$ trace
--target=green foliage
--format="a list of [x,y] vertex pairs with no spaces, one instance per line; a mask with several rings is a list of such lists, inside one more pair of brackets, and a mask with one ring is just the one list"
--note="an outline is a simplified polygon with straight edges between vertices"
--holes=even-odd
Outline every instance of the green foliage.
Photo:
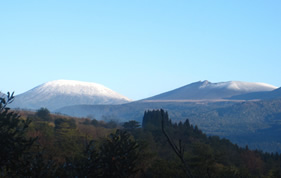
[[20,119],[20,116],[16,113],[7,108],[7,104],[11,103],[14,99],[13,92],[12,94],[8,93],[7,98],[0,98],[0,175],[12,176],[16,175],[18,170],[22,168],[22,159],[26,152],[31,146],[34,142],[36,140],[31,138],[26,140],[26,132],[29,125],[31,121],[27,120]]
[[108,122],[102,121],[104,120],[99,121],[95,119],[89,120],[86,119],[84,122],[85,125],[90,124],[96,127],[102,127],[106,128],[111,129],[117,128],[119,125],[117,124],[119,123],[113,120],[109,120]]
[[85,175],[84,176],[92,177],[96,177],[103,174],[103,170],[102,172],[101,167],[99,164],[100,160],[100,155],[96,147],[97,146],[93,140],[87,145],[86,151],[84,153],[86,159],[85,160],[84,164],[81,169],[83,171],[79,171],[81,172]]
[[110,134],[109,138],[102,144],[100,156],[101,156],[101,166],[103,170],[103,177],[121,177],[119,178],[128,177],[134,174],[138,171],[136,168],[138,157],[138,150],[137,150],[139,146],[136,141],[130,138],[132,136],[126,132],[127,131],[117,130],[114,134]]
[[[194,177],[268,177],[277,175],[281,168],[280,154],[275,154],[267,155],[257,151],[252,151],[248,149],[239,148],[238,146],[233,144],[228,139],[221,139],[217,136],[212,136],[208,137],[196,126],[190,125],[189,120],[187,120],[183,123],[166,124],[165,128],[170,138],[171,142],[177,144],[180,139],[180,143],[177,145],[182,145],[182,149],[184,150],[184,160],[189,165],[191,172]],[[172,177],[172,175],[179,177],[183,177],[173,172],[182,172],[183,170],[180,165],[180,160],[176,158],[176,154],[167,142],[163,134],[161,135],[159,130],[157,130],[158,123],[153,122],[158,118],[154,120],[152,116],[149,120],[144,121],[150,124],[149,129],[145,129],[145,132],[149,132],[153,135],[156,145],[156,149],[153,145],[153,149],[158,153],[157,159],[159,161],[151,161],[152,164],[147,172],[148,177],[163,177],[165,172],[166,177]],[[157,110],[155,111],[148,111],[151,112],[164,112],[161,110]],[[167,170],[166,166],[174,169],[172,170]],[[158,117],[159,114],[154,113],[154,116]]]
[[[228,101],[218,102],[198,102],[200,103],[187,102],[134,102],[124,105],[104,105],[98,107],[99,113],[104,114],[109,114],[125,120],[135,120],[142,123],[142,118],[145,110],[157,108],[165,108],[165,110],[169,111],[169,116],[173,119],[173,123],[186,120],[187,117],[191,123],[198,126],[203,132],[209,135],[217,135],[221,137],[225,137],[243,147],[247,144],[252,149],[261,149],[268,152],[277,152],[281,153],[281,142],[279,137],[281,128],[281,99],[274,100],[255,101],[239,102],[232,102]],[[87,106],[88,111],[93,111],[92,113],[94,114],[98,106]]]
[[139,156],[139,146],[136,141],[132,139],[130,134],[125,131],[120,130],[116,130],[116,132],[109,135],[107,139],[100,143],[100,145],[93,141],[88,144],[86,149],[80,159],[72,159],[67,158],[65,162],[61,167],[57,174],[62,177],[94,177],[113,178],[117,177],[123,178],[130,177],[136,174],[138,170],[137,167]]
[[186,178],[186,176],[183,170],[178,168],[181,168],[181,164],[179,162],[172,160],[174,161],[162,159],[156,159],[158,160],[154,160],[152,166],[147,170],[146,175],[145,177],[162,178],[176,178],[174,177],[181,178]]
[[117,128],[118,125],[116,121],[112,120],[111,120],[102,126],[106,127],[104,128],[108,128],[112,129]]
[[83,145],[80,143],[84,141],[83,140],[80,136],[80,135],[77,129],[76,120],[72,119],[59,118],[55,120],[55,128],[54,126],[55,134],[55,144],[59,149],[59,154],[66,158],[67,157],[73,159],[77,157],[81,156],[82,152]]
[[21,177],[38,177],[42,178],[47,177],[56,177],[57,165],[55,161],[52,157],[48,156],[46,156],[45,151],[39,148],[39,146],[37,146],[34,150],[30,151],[23,159],[26,160],[25,164],[25,169],[21,169],[19,173],[20,176],[21,174]]
[[140,126],[139,122],[138,122],[134,120],[130,120],[130,121],[124,123],[123,125],[124,129],[131,130],[133,130],[140,127]]
[[81,123],[85,125],[90,125],[91,124],[91,120],[90,119],[86,119]]
[[99,123],[96,119],[92,119],[91,122],[91,124],[97,127],[98,125],[99,127]]
[[[217,136],[208,136],[202,132],[197,125],[191,125],[188,118],[184,122],[172,123],[169,118],[168,113],[162,110],[146,111],[144,115],[142,124],[144,128],[135,129],[139,124],[135,121],[129,121],[123,124],[124,130],[116,130],[114,124],[103,121],[81,119],[52,115],[53,120],[46,120],[38,119],[29,124],[30,121],[21,119],[20,120],[19,116],[5,107],[7,102],[12,100],[5,101],[0,103],[2,108],[0,124],[7,122],[12,131],[18,131],[19,135],[15,134],[9,141],[5,140],[6,135],[5,127],[0,127],[1,157],[0,161],[1,165],[1,177],[110,177],[186,177],[182,162],[177,156],[167,141],[161,130],[161,119],[164,118],[165,130],[169,136],[170,140],[176,145],[181,145],[184,160],[190,168],[193,177],[215,177],[219,178],[232,177],[280,177],[281,167],[281,155],[278,153],[271,154],[238,147],[226,139],[222,139]],[[35,143],[31,142],[26,138],[30,136],[38,137]],[[15,146],[19,152],[15,153],[12,146],[7,147],[8,143]],[[24,116],[32,117],[36,117],[34,113],[29,113]],[[27,142],[21,146],[21,138]],[[3,148],[7,148],[4,155]]]
[[46,108],[39,108],[41,109],[37,110],[36,115],[38,117],[45,121],[51,121],[52,119],[51,114],[50,116],[50,111]]
[[56,131],[58,129],[75,129],[76,127],[76,123],[74,119],[69,119],[59,118],[55,120],[55,127]]
[[165,117],[163,119],[165,124],[171,125],[171,122],[168,117],[168,113],[166,111],[163,116],[162,115],[161,110],[153,110],[151,111],[145,111],[143,118],[142,124],[142,128],[146,130],[161,130],[161,127],[162,117]]

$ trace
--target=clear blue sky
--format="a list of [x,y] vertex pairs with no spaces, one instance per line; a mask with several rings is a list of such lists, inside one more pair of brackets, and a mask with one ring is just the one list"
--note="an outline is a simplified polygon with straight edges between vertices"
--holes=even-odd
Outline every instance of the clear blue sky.
[[14,91],[19,94],[45,82],[60,79],[66,79],[100,83],[134,100],[152,96],[194,82],[207,79],[212,82],[228,81],[232,80],[268,83],[280,87],[281,83],[281,0],[220,0],[204,0],[200,1],[190,0],[129,0],[125,1],[105,0],[101,1],[87,0],[46,0],[42,1],[34,0],[7,0],[0,2],[0,47],[1,85],[0,92]]

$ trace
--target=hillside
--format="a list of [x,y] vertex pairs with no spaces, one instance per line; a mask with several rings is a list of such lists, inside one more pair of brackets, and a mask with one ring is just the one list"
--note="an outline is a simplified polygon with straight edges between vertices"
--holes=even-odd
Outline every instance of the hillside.
[[239,95],[233,96],[228,99],[236,100],[234,99],[239,100],[265,100],[276,99],[281,98],[281,88],[277,88],[279,89],[276,89],[272,91],[256,92],[250,93]]
[[[124,121],[132,120],[142,121],[143,112],[147,110],[159,109],[161,108],[167,110],[173,122],[184,121],[187,117],[193,123],[199,126],[203,131],[209,135],[216,135],[228,138],[235,143],[245,146],[247,144],[254,149],[256,148],[276,152],[276,151],[281,152],[281,140],[276,137],[266,137],[274,132],[279,136],[278,129],[281,119],[280,115],[281,111],[281,100],[270,100],[266,101],[229,102],[199,102],[195,103],[189,102],[135,102],[119,105],[82,105],[63,108],[56,111],[65,114],[81,117],[89,117],[91,118]],[[256,137],[255,135],[261,133],[267,135],[261,136],[259,141],[255,141]],[[269,129],[274,127],[276,129]]]
[[[26,131],[27,137],[37,137],[36,143],[29,148],[25,148],[24,153],[17,158],[13,157],[13,164],[11,165],[6,162],[0,165],[2,170],[1,175],[8,177],[21,177],[25,176],[32,177],[125,177],[147,178],[162,177],[187,177],[183,164],[171,146],[171,143],[182,150],[181,158],[184,160],[191,177],[263,177],[279,177],[281,174],[280,163],[281,155],[277,153],[273,154],[250,150],[247,146],[243,148],[237,146],[226,139],[222,139],[217,136],[208,136],[201,131],[200,128],[188,120],[178,123],[171,123],[168,113],[161,110],[154,110],[144,112],[142,123],[142,128],[138,128],[138,123],[134,121],[127,122],[119,125],[118,123],[75,118],[71,117],[55,115],[50,114],[47,121],[45,117],[41,117],[38,113],[22,111],[21,114],[32,121],[29,125]],[[19,155],[8,149],[1,149],[1,155],[7,152]],[[165,136],[161,128],[162,119],[164,124],[164,129],[171,142]],[[0,127],[0,137],[2,132]]]

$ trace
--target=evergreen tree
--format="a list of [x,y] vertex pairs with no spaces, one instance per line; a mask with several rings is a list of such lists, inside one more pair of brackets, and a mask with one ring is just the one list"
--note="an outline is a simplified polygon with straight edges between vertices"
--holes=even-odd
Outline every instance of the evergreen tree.
[[131,130],[133,130],[139,127],[140,126],[139,122],[138,122],[134,120],[130,120],[132,121],[125,122],[123,125],[124,129]]
[[[162,110],[159,110],[145,111],[143,118],[143,120],[142,125],[143,129],[148,130],[161,130],[162,117],[163,117],[164,123],[169,126],[171,125],[171,121],[169,120],[168,113],[161,109]],[[163,112],[163,116],[162,114]]]
[[46,108],[40,108],[38,111],[37,109],[36,116],[46,121],[48,121],[52,120],[50,113],[50,111]]
[[81,154],[82,150],[83,149],[80,148],[84,146],[79,143],[84,140],[82,140],[77,129],[77,126],[75,121],[76,120],[72,119],[59,118],[55,120],[55,129],[54,127],[55,133],[55,145],[59,148],[61,152],[59,153],[61,154],[72,159],[73,159],[80,154]]
[[138,171],[137,166],[138,154],[139,156],[138,150],[139,146],[136,141],[135,141],[131,139],[131,135],[125,131],[119,130],[117,130],[114,134],[110,134],[109,139],[106,140],[102,145],[100,149],[100,165],[102,169],[102,177],[106,177],[108,178],[112,177],[117,178],[124,178],[129,177],[137,173]]
[[12,177],[18,175],[24,164],[22,158],[26,153],[25,151],[29,149],[35,140],[34,138],[27,139],[25,134],[29,125],[31,121],[27,120],[20,119],[20,115],[10,110],[11,109],[6,106],[14,100],[14,96],[8,92],[6,98],[1,96],[0,101],[0,176],[7,177],[11,176]]

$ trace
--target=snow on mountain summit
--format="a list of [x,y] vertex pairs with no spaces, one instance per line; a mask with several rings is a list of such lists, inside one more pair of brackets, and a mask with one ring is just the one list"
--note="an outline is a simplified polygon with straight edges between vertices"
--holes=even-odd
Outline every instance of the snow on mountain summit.
[[74,94],[94,96],[108,96],[118,98],[123,98],[129,100],[129,99],[100,84],[94,83],[85,82],[70,80],[58,80],[54,81],[50,81],[35,88],[33,89],[39,92],[45,92],[51,94],[55,94],[59,93],[64,94]]
[[205,100],[205,99],[209,100],[229,98],[229,97],[242,94],[254,92],[267,91],[271,91],[277,89],[275,86],[263,83],[245,82],[237,81],[233,81],[214,83],[213,83],[206,80],[205,81],[201,81],[193,83],[187,85],[174,90],[163,93],[147,99],[145,100]]
[[267,91],[271,91],[275,89],[277,89],[278,88],[274,86],[269,84],[264,83],[252,82],[233,81],[214,83],[212,83],[206,80],[207,81],[203,81],[201,86],[199,87],[202,88],[225,88],[231,90],[250,92]]
[[70,80],[57,80],[48,82],[38,86],[24,93],[17,96],[16,97],[12,107],[18,107],[26,109],[38,109],[42,107],[45,107],[53,111],[62,107],[74,105],[91,104],[121,104],[125,103],[130,102],[130,99],[100,84]]

